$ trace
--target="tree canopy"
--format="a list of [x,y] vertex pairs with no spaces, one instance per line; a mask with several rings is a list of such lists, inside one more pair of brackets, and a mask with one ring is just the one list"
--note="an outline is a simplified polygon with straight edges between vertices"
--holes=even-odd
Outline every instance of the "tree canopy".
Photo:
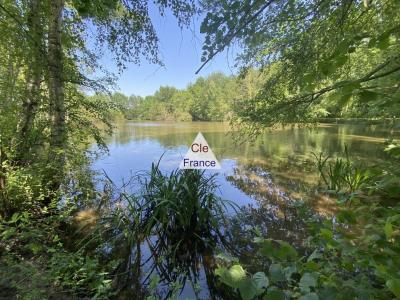
[[[221,73],[214,73],[206,77],[199,77],[194,83],[190,83],[185,89],[180,90],[173,87],[165,86],[161,86],[153,95],[142,97],[133,95],[129,97],[117,92],[111,96],[112,103],[116,103],[126,118],[130,119],[147,120],[203,121],[226,121],[230,119],[235,101],[240,98],[248,98],[247,89],[240,89],[244,83],[234,76],[228,76]],[[100,94],[92,96],[92,99],[99,97],[104,99],[105,95]],[[251,83],[253,89],[256,89],[255,83]],[[254,70],[253,73],[258,73]]]
[[139,63],[143,58],[155,63],[162,64],[159,58],[158,39],[149,14],[151,4],[162,16],[168,9],[175,16],[180,26],[188,26],[191,16],[197,12],[193,1],[135,1],[108,0],[104,1],[70,0],[34,0],[14,1],[9,0],[0,2],[0,29],[3,34],[0,43],[1,64],[0,69],[0,102],[1,150],[15,164],[23,166],[47,162],[44,180],[51,190],[57,191],[63,179],[64,168],[74,160],[74,148],[76,143],[82,142],[87,134],[92,135],[101,145],[101,133],[95,122],[103,122],[110,127],[109,111],[113,104],[105,98],[92,101],[83,93],[91,90],[106,92],[114,82],[114,76],[101,66],[100,59],[104,53],[113,55],[115,61],[120,70],[124,69],[127,62]]
[[206,63],[230,44],[236,41],[244,51],[237,58],[244,71],[250,67],[260,68],[266,77],[261,90],[256,96],[242,102],[237,111],[236,121],[244,126],[248,125],[254,129],[280,123],[312,121],[318,117],[331,115],[365,117],[399,117],[399,93],[400,59],[399,55],[400,37],[400,3],[394,0],[374,1],[328,1],[261,1],[255,0],[243,1],[226,0],[216,2],[203,0],[203,6],[210,10],[202,24],[201,29],[206,35],[202,60]]

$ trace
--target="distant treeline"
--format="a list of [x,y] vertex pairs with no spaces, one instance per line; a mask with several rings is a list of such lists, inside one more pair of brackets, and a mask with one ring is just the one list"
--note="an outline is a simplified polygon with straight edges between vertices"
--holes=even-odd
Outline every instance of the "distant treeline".
[[368,91],[342,96],[348,91],[344,89],[321,96],[321,101],[305,110],[297,109],[289,110],[290,106],[285,99],[295,94],[287,91],[291,86],[287,83],[282,83],[282,88],[273,93],[271,87],[266,84],[276,70],[277,64],[261,70],[247,69],[236,76],[232,75],[228,76],[219,72],[213,73],[206,77],[199,77],[194,83],[190,83],[184,90],[169,86],[162,86],[152,95],[144,97],[135,95],[127,96],[118,92],[111,95],[97,94],[89,97],[90,103],[103,103],[111,101],[112,106],[127,119],[132,120],[179,121],[223,121],[232,120],[238,124],[257,124],[262,126],[268,124],[267,118],[287,118],[286,123],[306,121],[340,122],[336,119],[351,121],[353,118],[357,123],[362,120],[367,120],[374,123],[399,118],[400,114],[398,107],[398,94],[394,93],[391,99],[386,99],[384,95]]
[[[206,77],[200,77],[195,82],[188,85],[186,89],[181,90],[174,87],[166,86],[162,86],[152,95],[144,97],[134,95],[128,96],[118,92],[111,96],[112,101],[127,119],[134,120],[163,120],[186,121],[227,121],[231,115],[236,101],[243,100],[247,98],[254,97],[261,83],[260,74],[256,71],[252,70],[247,72],[245,77],[232,76],[228,76],[222,73],[214,73]],[[90,98],[103,98],[107,95],[97,94]]]

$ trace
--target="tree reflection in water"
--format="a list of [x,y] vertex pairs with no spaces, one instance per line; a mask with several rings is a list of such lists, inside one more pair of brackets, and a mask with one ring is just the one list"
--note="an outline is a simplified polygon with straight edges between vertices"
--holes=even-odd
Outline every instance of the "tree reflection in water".
[[[306,251],[305,243],[307,239],[307,224],[306,219],[312,215],[319,218],[319,213],[306,209],[300,209],[306,205],[312,208],[323,196],[317,192],[315,184],[304,176],[300,178],[294,178],[297,171],[290,166],[292,162],[288,158],[286,168],[293,171],[285,174],[283,162],[279,162],[280,173],[272,175],[266,168],[273,169],[277,166],[270,166],[259,164],[238,164],[232,176],[227,176],[227,180],[249,196],[256,200],[256,204],[243,207],[239,213],[230,219],[230,226],[227,231],[232,244],[241,254],[241,262],[246,263],[253,262],[249,265],[258,266],[254,262],[257,258],[255,252],[256,245],[253,241],[255,237],[259,235],[263,237],[278,240],[283,240],[295,246],[300,253]],[[324,213],[331,213],[334,209],[330,199],[326,198],[328,210],[322,206],[314,207],[316,211],[320,210]],[[305,169],[309,167],[308,163],[303,164],[296,163],[297,168]]]

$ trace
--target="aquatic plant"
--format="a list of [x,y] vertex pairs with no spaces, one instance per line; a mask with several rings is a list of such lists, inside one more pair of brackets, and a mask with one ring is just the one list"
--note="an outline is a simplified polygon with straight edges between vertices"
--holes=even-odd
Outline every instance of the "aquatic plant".
[[179,291],[184,287],[187,280],[196,286],[200,270],[204,270],[211,289],[215,279],[213,271],[215,267],[214,251],[219,248],[229,252],[231,247],[224,237],[227,219],[225,215],[229,208],[236,209],[236,204],[221,198],[216,193],[217,187],[215,175],[207,175],[203,170],[175,170],[169,173],[162,173],[158,164],[153,164],[149,173],[137,176],[131,181],[141,187],[136,194],[123,191],[114,199],[109,212],[101,217],[98,223],[97,233],[91,235],[90,239],[97,239],[102,240],[103,249],[108,249],[108,258],[120,259],[120,263],[116,271],[119,275],[119,288],[147,286],[154,281],[154,275],[159,276],[157,282],[169,285],[166,294],[170,296],[178,289],[171,284],[179,285]]
[[214,175],[206,176],[205,171],[195,170],[176,170],[168,174],[163,174],[157,164],[153,164],[149,178],[144,179],[142,196],[140,200],[142,219],[140,231],[145,234],[145,239],[154,259],[154,266],[162,275],[166,279],[170,282],[176,281],[179,277],[183,286],[187,276],[195,282],[201,265],[209,264],[205,267],[213,267],[213,253],[216,248],[226,246],[223,231],[224,225],[226,221],[225,214],[228,205],[234,207],[233,203],[217,196],[215,192],[217,188]]
[[322,152],[318,155],[314,153],[313,154],[316,160],[316,165],[321,177],[327,188],[327,190],[335,193],[342,192],[346,192],[351,193],[361,188],[370,178],[370,170],[357,166],[350,160],[347,147],[345,147],[345,158],[338,157],[333,160],[331,160],[329,156],[324,157]]

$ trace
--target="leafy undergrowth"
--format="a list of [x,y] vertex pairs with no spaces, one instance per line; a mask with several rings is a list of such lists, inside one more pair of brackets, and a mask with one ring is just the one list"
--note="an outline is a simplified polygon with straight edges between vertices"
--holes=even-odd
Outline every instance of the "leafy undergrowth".
[[[392,299],[396,297],[400,298],[400,275],[398,266],[400,265],[400,204],[394,207],[386,208],[376,205],[365,205],[353,210],[344,209],[337,215],[337,219],[327,220],[321,224],[310,220],[309,225],[310,237],[307,241],[308,247],[312,252],[302,256],[289,244],[283,241],[257,237],[254,242],[258,245],[257,257],[249,265],[227,262],[220,265],[216,272],[222,282],[236,290],[242,299],[299,299],[303,300],[328,299]],[[252,274],[244,269],[256,269],[259,271]]]
[[365,176],[374,172],[359,169],[348,160],[344,161],[340,159],[327,163],[319,157],[317,164],[329,193],[336,192],[340,209],[335,217],[328,218],[321,222],[317,218],[299,214],[307,224],[309,238],[304,241],[304,247],[309,250],[301,254],[291,245],[284,241],[259,236],[252,242],[257,245],[257,253],[251,263],[241,263],[235,259],[222,262],[216,272],[222,282],[233,289],[237,296],[246,300],[254,299],[273,300],[295,299],[306,300],[331,299],[400,299],[400,192],[399,188],[400,178],[399,168],[400,148],[397,144],[392,144],[385,150],[393,156],[391,167],[386,165],[381,173],[374,176]]
[[9,256],[1,257],[0,268],[0,299],[57,299],[69,299],[70,295],[63,293],[60,289],[56,289],[51,283],[51,273],[47,271],[47,267],[44,261],[40,261],[34,258],[28,259],[24,259],[23,257],[15,258]]
[[102,266],[95,254],[88,255],[81,251],[69,251],[66,246],[70,237],[65,227],[67,215],[44,212],[39,209],[14,214],[11,219],[0,224],[0,299],[87,299],[91,298],[106,299],[111,295],[111,281],[108,273],[105,269],[109,266]]

